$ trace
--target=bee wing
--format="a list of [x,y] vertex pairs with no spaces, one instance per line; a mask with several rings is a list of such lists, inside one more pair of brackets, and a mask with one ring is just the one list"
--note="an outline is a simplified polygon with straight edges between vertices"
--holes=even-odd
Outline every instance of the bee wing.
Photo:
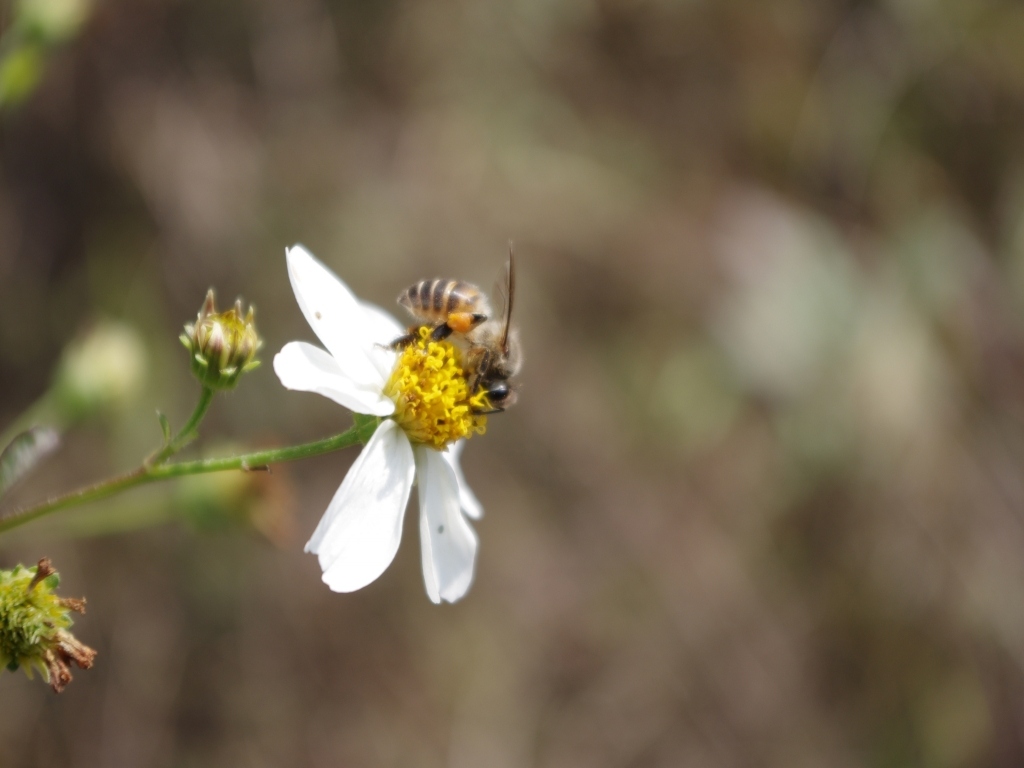
[[503,274],[500,278],[495,279],[491,291],[491,297],[495,300],[494,305],[498,310],[495,316],[500,315],[504,316],[508,305],[507,275]]
[[398,304],[404,308],[409,314],[415,317],[418,314],[413,300],[420,284],[420,281],[402,290],[396,300]]
[[509,242],[509,258],[507,263],[504,289],[503,293],[504,297],[504,306],[501,345],[503,351],[507,356],[509,349],[509,338],[511,315],[514,301],[515,287],[514,254],[513,244],[511,240]]

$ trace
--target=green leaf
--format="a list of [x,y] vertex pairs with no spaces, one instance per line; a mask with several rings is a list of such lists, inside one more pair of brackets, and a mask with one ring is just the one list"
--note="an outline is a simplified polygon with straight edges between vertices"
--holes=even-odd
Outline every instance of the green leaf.
[[168,418],[161,411],[157,410],[157,415],[161,428],[163,436],[164,445],[167,445],[171,439],[171,427]]
[[17,482],[24,476],[40,461],[55,450],[59,443],[59,436],[55,429],[44,427],[34,427],[16,436],[0,455],[0,498]]

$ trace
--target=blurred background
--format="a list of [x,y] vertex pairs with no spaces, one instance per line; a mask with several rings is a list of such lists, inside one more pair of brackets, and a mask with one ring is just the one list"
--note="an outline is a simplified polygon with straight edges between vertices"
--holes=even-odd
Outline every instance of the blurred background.
[[[75,633],[101,655],[61,696],[19,674],[0,674],[0,766],[780,766],[1022,766],[1024,750],[1024,5],[1006,0],[561,0],[510,2],[379,0],[7,0],[0,20],[0,431],[28,413],[64,429],[62,448],[7,500],[6,508],[133,466],[160,441],[157,407],[180,426],[199,394],[177,337],[212,285],[225,305],[239,295],[256,305],[265,365],[216,402],[191,456],[315,439],[348,427],[349,414],[320,396],[284,391],[268,363],[287,340],[312,340],[286,279],[284,247],[302,241],[361,295],[392,309],[399,289],[423,277],[451,276],[491,286],[514,238],[519,264],[518,316],[526,353],[519,404],[468,446],[464,471],[485,507],[476,582],[462,603],[435,608],[424,595],[416,524],[408,520],[397,560],[378,582],[353,595],[331,594],[302,546],[357,452],[349,450],[252,476],[224,475],[139,490],[87,509],[70,510],[0,537],[0,566],[52,557],[66,595],[89,598]],[[60,394],[78,371],[94,395],[72,402]]]

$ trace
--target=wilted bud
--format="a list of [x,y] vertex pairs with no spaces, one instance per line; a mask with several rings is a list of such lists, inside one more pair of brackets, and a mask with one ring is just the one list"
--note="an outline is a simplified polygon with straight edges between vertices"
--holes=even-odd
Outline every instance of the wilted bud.
[[250,371],[260,364],[255,358],[256,352],[262,345],[254,324],[254,310],[251,305],[243,320],[241,299],[237,300],[233,308],[223,313],[216,313],[213,289],[210,290],[194,324],[185,325],[185,333],[179,338],[192,355],[192,369],[195,376],[206,386],[216,389],[228,389],[233,387],[241,374]]
[[145,347],[138,333],[131,326],[111,321],[99,322],[83,339],[72,344],[65,352],[56,377],[56,395],[61,410],[70,421],[87,416],[100,409],[125,401],[137,393],[143,383],[147,362]]
[[[189,475],[181,478],[173,487],[171,505],[191,526],[201,531],[214,531],[233,527],[252,528],[276,545],[286,547],[292,543],[295,509],[294,490],[286,465],[274,467],[273,473],[266,467],[255,467],[243,472],[218,472]],[[243,446],[228,443],[209,446],[211,455],[230,455],[242,452]]]
[[48,681],[55,692],[60,693],[72,679],[70,664],[74,663],[83,670],[91,668],[96,652],[76,639],[68,630],[72,623],[70,612],[84,613],[85,600],[60,598],[54,592],[59,583],[59,577],[52,567],[48,559],[44,558],[33,568],[26,568],[20,565],[9,571],[0,571],[0,664],[12,672],[22,667],[31,679],[33,670],[37,671]]

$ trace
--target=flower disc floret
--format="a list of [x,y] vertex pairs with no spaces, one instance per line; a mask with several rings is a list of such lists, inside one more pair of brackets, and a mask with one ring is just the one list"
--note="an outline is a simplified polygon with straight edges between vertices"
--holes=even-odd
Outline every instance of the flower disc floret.
[[460,350],[448,341],[435,341],[430,338],[430,328],[419,328],[418,338],[403,349],[383,392],[395,402],[394,419],[414,443],[427,444],[439,450],[463,438],[485,433],[487,418],[479,412],[490,410],[485,391],[471,393],[465,370],[462,365]]

